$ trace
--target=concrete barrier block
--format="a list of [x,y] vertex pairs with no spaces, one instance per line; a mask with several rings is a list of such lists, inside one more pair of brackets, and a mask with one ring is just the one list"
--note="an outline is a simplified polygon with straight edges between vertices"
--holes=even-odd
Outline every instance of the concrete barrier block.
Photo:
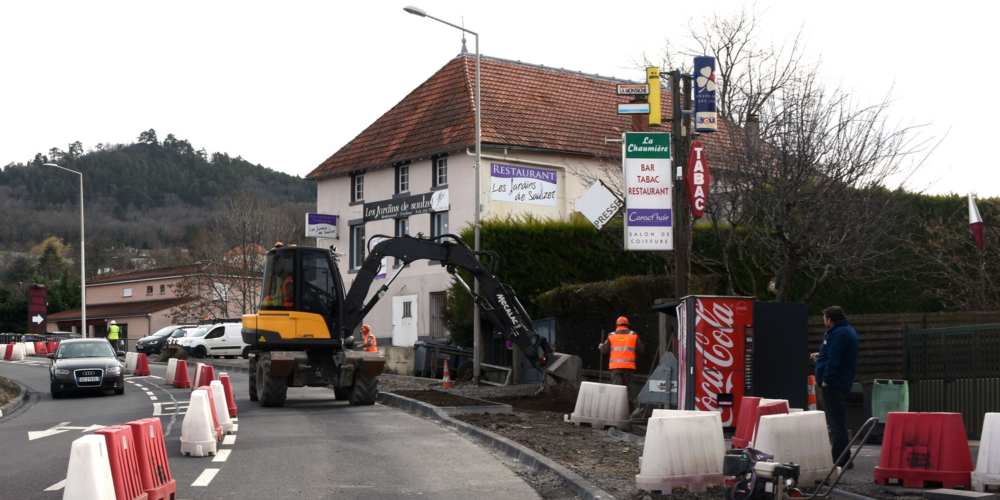
[[984,492],[988,487],[993,486],[1000,488],[1000,413],[987,413],[984,420],[976,466],[971,476],[973,489],[978,492]]
[[615,427],[626,431],[632,427],[629,417],[628,397],[626,387],[617,385],[583,382],[580,387],[573,414],[564,416],[564,422],[573,423],[578,426],[584,422],[596,428]]
[[774,462],[781,463],[793,462],[800,465],[800,476],[799,483],[805,486],[811,486],[815,483],[823,480],[833,467],[833,463],[825,413],[820,411],[807,411],[790,414],[777,414],[761,416],[754,445],[755,449],[774,456]]
[[643,455],[640,461],[640,472],[636,477],[636,488],[645,491],[659,491],[668,496],[674,487],[686,486],[690,492],[704,492],[709,484],[719,484],[723,482],[722,470],[725,451],[725,443],[720,413],[715,412],[667,411],[660,416],[649,418]]

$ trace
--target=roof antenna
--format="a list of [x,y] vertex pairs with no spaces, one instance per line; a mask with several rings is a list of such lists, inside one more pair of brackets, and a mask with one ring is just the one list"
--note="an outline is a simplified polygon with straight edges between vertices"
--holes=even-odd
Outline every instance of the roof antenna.
[[461,54],[468,54],[468,51],[466,45],[466,41],[464,27],[464,16],[462,16],[462,29],[463,27],[462,36],[462,45]]

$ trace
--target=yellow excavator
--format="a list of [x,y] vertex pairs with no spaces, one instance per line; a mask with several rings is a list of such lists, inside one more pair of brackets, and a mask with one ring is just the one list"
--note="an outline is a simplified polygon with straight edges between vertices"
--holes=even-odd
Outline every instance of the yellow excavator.
[[[448,234],[430,238],[406,236],[392,237],[377,235],[369,240],[369,252],[347,294],[337,264],[337,254],[331,250],[313,247],[277,245],[266,254],[261,304],[258,313],[243,316],[242,338],[249,346],[249,397],[263,406],[283,406],[288,387],[332,386],[337,399],[349,401],[353,405],[372,405],[378,393],[378,379],[386,360],[377,352],[354,351],[354,331],[409,263],[418,260],[438,261],[472,295],[483,316],[524,352],[526,358],[538,369],[558,377],[552,370],[563,363],[565,356],[554,353],[547,339],[537,334],[535,327],[511,288],[496,279],[499,256],[489,251],[473,251],[457,236]],[[364,302],[373,280],[379,274],[383,257],[394,257],[404,263],[368,302]],[[456,272],[457,268],[467,269],[479,282],[483,293],[476,294]],[[370,242],[382,240],[373,247]]]

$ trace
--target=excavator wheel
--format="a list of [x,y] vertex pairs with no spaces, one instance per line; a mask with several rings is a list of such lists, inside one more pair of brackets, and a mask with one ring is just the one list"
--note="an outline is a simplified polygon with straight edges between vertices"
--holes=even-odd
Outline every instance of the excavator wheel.
[[284,405],[287,394],[287,377],[278,377],[269,375],[270,371],[271,359],[270,353],[261,353],[259,357],[256,370],[257,378],[258,400],[262,407],[279,407]]
[[257,382],[257,357],[249,357],[249,397],[250,401],[258,401]]
[[356,373],[354,376],[354,383],[350,389],[350,396],[349,401],[351,405],[374,405],[378,392],[378,376],[366,376]]

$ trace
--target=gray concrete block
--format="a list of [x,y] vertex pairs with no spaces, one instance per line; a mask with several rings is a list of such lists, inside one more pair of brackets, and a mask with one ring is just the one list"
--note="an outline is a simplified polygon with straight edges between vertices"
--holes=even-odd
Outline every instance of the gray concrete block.
[[936,489],[924,492],[924,497],[931,500],[962,500],[966,499],[989,500],[998,500],[997,494],[987,492],[979,493],[981,492],[949,489]]

